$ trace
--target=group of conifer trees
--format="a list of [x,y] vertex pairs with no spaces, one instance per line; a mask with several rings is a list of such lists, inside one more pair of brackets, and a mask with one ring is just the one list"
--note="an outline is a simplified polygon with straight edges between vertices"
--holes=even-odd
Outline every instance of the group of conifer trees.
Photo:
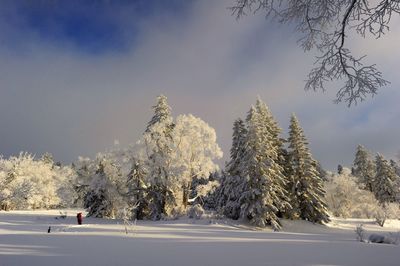
[[387,161],[381,154],[377,154],[374,160],[368,150],[363,145],[358,145],[352,170],[352,174],[356,177],[361,188],[372,192],[381,205],[385,207],[389,203],[396,202],[400,202],[400,168],[394,160]]
[[291,117],[288,140],[281,138],[281,130],[266,104],[257,98],[256,105],[251,107],[245,121],[238,119],[234,122],[232,146],[230,152],[230,160],[226,166],[226,172],[221,179],[221,184],[216,193],[217,207],[223,214],[232,219],[247,219],[256,226],[263,226],[270,225],[277,230],[281,228],[279,218],[301,219],[316,223],[328,222],[329,218],[326,204],[324,198],[323,180],[319,168],[319,163],[312,157],[303,131],[295,115]]

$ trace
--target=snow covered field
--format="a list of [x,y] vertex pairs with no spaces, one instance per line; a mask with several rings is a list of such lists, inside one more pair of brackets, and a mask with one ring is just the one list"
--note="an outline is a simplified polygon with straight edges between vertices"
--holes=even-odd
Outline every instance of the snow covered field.
[[[327,226],[314,225],[301,221],[284,221],[284,232],[275,232],[268,230],[252,230],[244,226],[221,220],[184,220],[154,222],[148,221],[139,221],[135,227],[131,226],[127,236],[122,221],[85,218],[83,226],[76,225],[76,210],[69,211],[67,219],[55,219],[59,214],[57,210],[49,211],[22,211],[0,212],[0,266],[45,265],[108,265],[157,265],[170,266],[188,265],[195,266],[218,265],[241,265],[245,266],[262,265],[378,265],[386,266],[400,265],[400,247],[395,245],[361,243],[356,241],[354,230],[357,223],[364,222],[367,233],[380,232],[386,234],[400,230],[400,221],[391,221],[383,228],[376,226],[372,221],[351,219],[347,220],[335,219]],[[51,234],[47,233],[48,226],[52,227]]]

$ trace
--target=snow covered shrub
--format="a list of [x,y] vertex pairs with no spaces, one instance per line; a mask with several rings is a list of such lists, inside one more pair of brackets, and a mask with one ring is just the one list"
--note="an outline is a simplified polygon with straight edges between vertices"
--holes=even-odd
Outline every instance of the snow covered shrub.
[[185,215],[186,211],[181,207],[183,206],[177,206],[172,209],[172,210],[169,218],[175,220],[184,215]]
[[346,218],[350,217],[357,218],[373,218],[380,207],[372,192],[360,189],[356,181],[355,177],[351,175],[351,171],[347,168],[343,168],[342,174],[338,174],[331,177],[325,185],[326,195],[326,201],[330,210],[334,216]]
[[325,185],[325,188],[327,192],[326,199],[330,210],[334,216],[346,218],[352,217],[353,218],[374,218],[379,225],[383,226],[387,218],[388,219],[398,219],[400,215],[399,203],[390,203],[382,204],[377,200],[372,192],[360,188],[356,178],[353,176],[348,168],[343,168],[342,174],[332,176]]
[[375,220],[379,226],[383,227],[387,219],[399,219],[400,217],[400,213],[399,204],[395,203],[390,203],[386,205],[380,205],[379,209],[378,207],[377,209],[374,216]]
[[188,217],[191,218],[197,219],[201,219],[204,214],[204,210],[202,206],[199,204],[197,204],[189,208],[188,213]]
[[398,241],[399,237],[397,232],[397,236],[391,233],[390,234],[385,236],[386,235],[376,234],[371,234],[368,239],[368,242],[373,243],[391,244],[398,244]]
[[356,226],[355,232],[357,236],[357,240],[360,242],[364,242],[365,236],[365,229],[363,228],[363,224],[360,224]]
[[385,222],[387,218],[387,213],[385,209],[383,208],[379,209],[378,209],[374,216],[375,218],[376,223],[380,226],[383,227]]

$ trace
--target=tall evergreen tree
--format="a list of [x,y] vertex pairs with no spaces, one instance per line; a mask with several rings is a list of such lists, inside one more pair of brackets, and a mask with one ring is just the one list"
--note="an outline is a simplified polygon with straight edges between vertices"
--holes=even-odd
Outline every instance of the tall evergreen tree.
[[397,175],[398,176],[400,177],[400,167],[392,158],[390,161],[390,165],[394,168],[395,172]]
[[278,212],[290,206],[285,195],[286,192],[284,188],[285,182],[285,178],[282,173],[282,167],[276,163],[277,153],[275,147],[274,139],[270,132],[262,114],[258,113],[256,108],[252,107],[249,112],[246,120],[248,129],[244,154],[240,166],[240,172],[247,178],[247,185],[246,190],[240,198],[241,210],[240,217],[249,219],[251,223],[260,226],[271,224],[274,229],[278,229],[281,227],[277,216]]
[[167,99],[167,97],[161,94],[157,97],[157,101],[156,105],[152,107],[154,112],[153,116],[149,122],[146,129],[146,132],[151,132],[153,128],[156,124],[165,122],[166,124],[166,130],[165,134],[170,135],[173,125],[171,112],[171,108],[168,104]]
[[315,223],[328,222],[329,220],[329,216],[327,210],[327,206],[324,200],[325,191],[323,189],[323,181],[316,168],[316,162],[313,158],[307,146],[308,144],[303,132],[295,115],[293,113],[291,120],[289,131],[289,165],[290,171],[289,182],[287,188],[290,193],[291,204],[293,208],[290,214],[292,218],[298,217]]
[[241,175],[239,166],[244,152],[245,146],[244,148],[246,138],[247,130],[244,121],[240,118],[234,121],[234,122],[232,138],[232,145],[230,151],[230,160],[227,165],[226,167],[227,173],[232,176]]
[[353,165],[353,172],[352,170],[353,175],[357,177],[358,181],[362,188],[372,192],[374,191],[373,185],[374,181],[375,171],[375,165],[367,149],[361,145],[358,145],[357,148],[355,157]]
[[174,205],[174,201],[173,192],[168,189],[168,182],[171,177],[169,166],[171,160],[173,127],[174,129],[173,119],[171,115],[171,109],[167,102],[167,98],[163,95],[157,96],[157,104],[153,106],[154,114],[148,125],[144,134],[144,140],[146,147],[146,153],[148,157],[147,163],[148,173],[148,180],[150,181],[149,194],[151,198],[149,198],[149,206],[152,219],[160,219],[163,214],[166,214],[166,205]]
[[398,177],[395,172],[395,170],[385,158],[381,154],[377,154],[376,159],[376,175],[374,179],[374,192],[377,199],[384,207],[387,203],[396,201],[397,196],[399,191],[398,184]]
[[260,116],[260,118],[264,124],[265,129],[269,134],[272,140],[272,146],[276,154],[276,158],[273,160],[278,163],[280,166],[284,167],[286,159],[287,152],[284,148],[284,144],[286,140],[280,137],[282,130],[279,126],[277,121],[276,121],[267,105],[262,101],[260,97],[258,97],[256,103],[255,107],[257,112]]
[[126,187],[127,185],[127,199],[129,207],[131,210],[131,219],[143,219],[147,214],[148,209],[147,208],[147,198],[148,194],[146,192],[147,187],[146,184],[146,171],[144,167],[144,163],[137,159],[133,157],[131,169],[128,175],[127,182]]
[[240,163],[244,154],[247,130],[244,121],[240,118],[234,121],[232,140],[232,145],[230,151],[230,160],[226,166],[226,171],[220,181],[220,186],[216,193],[218,196],[217,208],[226,216],[233,219],[238,219],[240,214],[240,208],[239,199],[241,195],[245,190],[246,184],[246,180],[240,171]]

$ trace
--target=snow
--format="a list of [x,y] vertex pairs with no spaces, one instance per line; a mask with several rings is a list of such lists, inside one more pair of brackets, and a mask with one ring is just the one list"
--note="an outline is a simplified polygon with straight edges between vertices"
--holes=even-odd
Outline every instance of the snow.
[[[357,242],[354,230],[357,224],[363,223],[368,235],[374,233],[385,234],[400,231],[400,221],[391,220],[386,223],[383,229],[367,219],[334,219],[326,226],[313,224],[303,221],[283,220],[284,231],[274,232],[268,229],[258,230],[248,226],[228,220],[205,219],[201,220],[182,219],[170,221],[138,221],[136,226],[129,226],[129,235],[125,234],[125,228],[122,220],[110,220],[94,218],[85,218],[82,226],[76,224],[76,213],[81,210],[67,210],[68,217],[64,219],[54,219],[61,214],[56,210],[22,211],[0,212],[0,266],[41,265],[70,265],[157,265],[170,266],[189,265],[193,266],[218,265],[247,265],[355,265],[399,265],[399,246],[395,245],[363,243]],[[48,226],[52,227],[51,234],[47,233]]]

